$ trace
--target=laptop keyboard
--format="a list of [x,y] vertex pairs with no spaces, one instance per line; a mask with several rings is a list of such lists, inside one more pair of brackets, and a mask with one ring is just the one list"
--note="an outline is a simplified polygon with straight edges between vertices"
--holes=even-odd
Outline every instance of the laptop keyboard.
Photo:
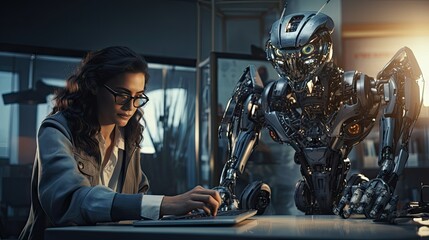
[[[205,219],[209,218],[213,218],[213,216],[206,214],[208,213],[202,212],[192,212],[194,213],[178,216],[166,216],[160,219],[163,220],[169,220],[196,219],[202,218]],[[219,211],[217,212],[217,216],[235,216],[248,211],[249,210],[245,210],[241,209],[242,210],[235,210],[223,211]]]

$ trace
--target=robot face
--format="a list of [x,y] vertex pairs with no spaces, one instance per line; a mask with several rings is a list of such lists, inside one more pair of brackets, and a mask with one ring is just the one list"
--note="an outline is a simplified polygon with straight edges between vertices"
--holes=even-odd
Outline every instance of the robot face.
[[288,78],[294,82],[302,82],[308,75],[315,74],[328,62],[332,60],[332,45],[331,34],[333,27],[332,19],[323,14],[318,15],[310,12],[300,14],[287,16],[274,23],[271,32],[270,38],[267,42],[266,47],[267,58],[273,65],[281,77]]

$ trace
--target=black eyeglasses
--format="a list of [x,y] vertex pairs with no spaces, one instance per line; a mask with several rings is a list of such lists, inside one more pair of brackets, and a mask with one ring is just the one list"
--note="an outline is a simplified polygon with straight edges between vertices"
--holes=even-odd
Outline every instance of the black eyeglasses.
[[143,93],[141,93],[141,95],[133,97],[131,95],[119,93],[115,91],[106,85],[104,83],[104,87],[113,95],[114,95],[115,99],[115,103],[119,105],[124,105],[128,103],[132,98],[133,102],[133,106],[136,108],[139,108],[145,105],[149,100],[149,98]]

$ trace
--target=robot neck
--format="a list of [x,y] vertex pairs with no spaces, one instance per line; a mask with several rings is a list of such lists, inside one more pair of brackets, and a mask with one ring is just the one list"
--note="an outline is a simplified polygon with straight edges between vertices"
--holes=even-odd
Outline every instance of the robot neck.
[[316,82],[321,75],[326,75],[324,74],[330,72],[336,68],[335,64],[332,62],[328,62],[322,67],[321,67],[313,73],[311,73],[305,76],[301,79],[295,79],[297,80],[290,79],[288,80],[289,84],[294,92],[299,93],[303,92],[306,88],[307,85],[308,87],[309,82]]
[[297,93],[301,93],[305,91],[307,86],[309,82],[313,82],[317,77],[316,75],[312,74],[308,75],[302,80],[296,81],[289,81],[291,87],[293,92]]

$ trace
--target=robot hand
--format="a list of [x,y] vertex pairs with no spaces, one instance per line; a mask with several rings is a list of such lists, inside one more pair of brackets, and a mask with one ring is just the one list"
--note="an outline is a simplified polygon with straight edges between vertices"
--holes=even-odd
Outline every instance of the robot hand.
[[257,215],[263,214],[270,203],[271,197],[271,188],[266,184],[259,181],[255,181],[246,186],[246,187],[240,195],[239,200],[233,192],[226,187],[222,186],[218,186],[213,189],[219,192],[222,202],[219,208],[219,211],[226,211],[238,209],[253,209],[258,210]]
[[212,189],[218,191],[222,201],[220,207],[219,206],[219,211],[226,211],[238,209],[238,200],[236,196],[226,187],[222,186],[217,186]]
[[393,191],[387,183],[380,178],[376,178],[369,181],[361,181],[356,184],[349,184],[344,190],[343,195],[338,205],[334,209],[334,214],[340,215],[344,218],[348,218],[352,213],[363,214],[368,218],[379,219],[383,219],[388,217],[394,213],[396,209],[396,205],[398,200],[398,196],[393,194]]

